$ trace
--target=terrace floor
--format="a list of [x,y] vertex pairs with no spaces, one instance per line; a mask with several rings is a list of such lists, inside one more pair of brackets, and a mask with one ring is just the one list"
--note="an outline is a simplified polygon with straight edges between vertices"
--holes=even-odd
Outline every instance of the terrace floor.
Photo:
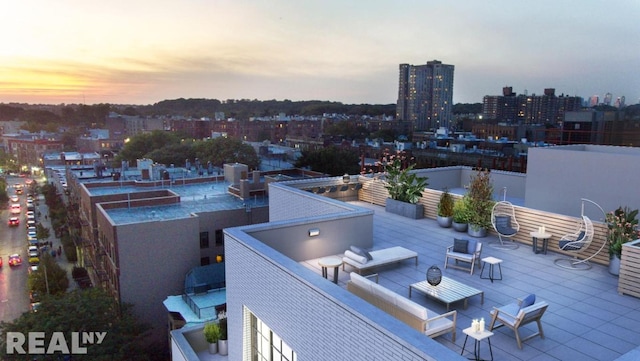
[[[609,274],[607,267],[595,264],[587,271],[565,270],[554,265],[554,260],[562,256],[551,251],[557,246],[557,235],[549,241],[549,254],[534,254],[530,246],[521,245],[516,250],[500,250],[489,246],[488,242],[497,241],[497,237],[492,235],[479,239],[483,243],[482,258],[492,256],[502,259],[503,280],[480,279],[480,269],[476,270],[472,276],[466,271],[450,268],[444,269],[445,251],[446,247],[453,244],[453,237],[469,237],[464,233],[459,233],[450,228],[440,228],[434,219],[413,220],[385,212],[384,207],[361,202],[352,203],[374,210],[374,250],[395,246],[401,246],[419,252],[419,267],[411,260],[377,269],[380,284],[407,297],[409,284],[424,280],[427,268],[434,264],[441,268],[443,275],[484,291],[484,304],[480,303],[480,297],[470,297],[468,308],[464,310],[462,302],[452,304],[450,308],[458,310],[456,343],[452,343],[450,333],[434,339],[457,353],[461,352],[465,336],[461,330],[471,325],[471,319],[484,317],[488,326],[491,318],[489,313],[493,306],[499,306],[510,303],[530,293],[535,293],[537,300],[545,300],[550,305],[542,319],[545,338],[536,337],[524,342],[522,351],[517,346],[514,333],[506,327],[496,329],[491,339],[494,360],[640,360],[640,299],[626,295],[619,295],[617,291],[617,277]],[[412,300],[442,314],[447,310],[445,305],[416,292],[412,296]],[[537,327],[534,323],[523,327],[520,332],[523,338],[536,331]],[[349,275],[347,265],[347,272],[339,271],[339,285],[345,288]],[[321,270],[315,259],[303,263],[320,274]],[[482,357],[489,358],[487,344],[483,341],[481,347]],[[472,350],[472,340],[468,340],[466,351]],[[329,268],[329,278],[334,275]],[[473,354],[464,353],[468,358]]]

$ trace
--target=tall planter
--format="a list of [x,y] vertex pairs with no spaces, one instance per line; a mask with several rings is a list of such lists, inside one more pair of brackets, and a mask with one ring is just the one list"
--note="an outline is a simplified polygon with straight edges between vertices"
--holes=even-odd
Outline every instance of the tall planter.
[[620,257],[616,255],[612,255],[610,258],[609,263],[609,273],[616,276],[619,276],[620,272],[621,263],[621,259]]
[[424,210],[422,204],[414,204],[391,199],[387,197],[385,205],[385,211],[391,213],[414,219],[420,219],[424,217]]
[[225,314],[225,318],[220,318],[219,324],[220,322],[220,329],[221,331],[220,338],[218,341],[218,350],[219,354],[224,356],[229,354],[228,353],[228,342],[227,323],[227,319]]
[[471,177],[468,193],[464,196],[468,202],[467,206],[469,210],[469,232],[485,235],[474,235],[477,237],[482,237],[486,236],[487,229],[492,228],[491,217],[491,213],[494,205],[493,196],[493,188],[489,170],[478,170],[476,174]]
[[454,201],[451,195],[445,187],[445,191],[441,194],[439,202],[437,206],[437,221],[438,225],[444,228],[449,228],[452,224],[454,213]]
[[224,356],[227,355],[228,355],[228,340],[222,340],[222,339],[218,341],[218,350],[219,354]]

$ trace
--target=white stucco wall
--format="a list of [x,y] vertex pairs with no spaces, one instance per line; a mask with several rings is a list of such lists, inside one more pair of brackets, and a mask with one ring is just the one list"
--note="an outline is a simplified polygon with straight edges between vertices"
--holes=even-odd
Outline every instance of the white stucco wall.
[[[525,197],[525,207],[574,216],[580,216],[581,198],[586,198],[597,203],[607,212],[615,209],[619,206],[628,206],[633,209],[640,209],[640,195],[637,184],[640,179],[640,149],[629,147],[581,145],[529,148]],[[585,207],[585,213],[597,221],[603,219],[602,213],[592,207]]]

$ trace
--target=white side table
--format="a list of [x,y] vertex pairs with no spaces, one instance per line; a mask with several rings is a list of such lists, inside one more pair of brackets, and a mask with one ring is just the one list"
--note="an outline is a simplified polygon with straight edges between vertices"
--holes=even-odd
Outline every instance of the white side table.
[[486,329],[480,332],[476,332],[472,327],[467,327],[469,328],[463,329],[463,333],[466,335],[462,350],[460,355],[463,355],[465,350],[467,339],[470,337],[475,340],[474,345],[474,360],[479,361],[484,361],[480,357],[480,341],[487,339],[489,347],[491,358],[490,360],[493,361],[492,347],[491,346],[490,338],[494,333],[490,331],[486,330]]
[[328,278],[328,267],[334,267],[334,273],[333,282],[337,284],[338,282],[339,267],[343,262],[341,258],[334,256],[330,256],[319,259],[318,263],[321,267],[322,271],[322,275],[324,278]]
[[[503,260],[495,257],[489,256],[491,257],[486,257],[481,259],[482,263],[480,278],[483,279],[490,279],[493,284],[493,280],[502,280],[501,262],[502,264]],[[497,263],[499,270],[499,278],[494,277],[494,267]],[[487,277],[483,276],[483,272],[486,264],[489,264],[488,275]]]

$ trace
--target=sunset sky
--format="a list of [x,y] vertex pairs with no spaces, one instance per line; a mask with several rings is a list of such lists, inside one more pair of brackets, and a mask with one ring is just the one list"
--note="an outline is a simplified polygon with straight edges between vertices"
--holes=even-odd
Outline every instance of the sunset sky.
[[483,95],[499,95],[503,86],[512,86],[517,93],[541,94],[546,87],[556,88],[556,94],[576,95],[586,98],[611,92],[614,98],[625,96],[627,105],[637,103],[640,98],[640,0],[625,0],[610,2],[592,0],[534,1],[469,1],[296,0],[234,1],[216,0],[54,0],[23,0],[4,3],[0,15],[0,103],[18,102],[55,104],[74,103],[152,104],[167,99],[186,98],[282,100],[326,100],[347,103],[391,104],[397,101],[399,63],[422,64],[435,59],[455,66],[454,103],[481,103]]

